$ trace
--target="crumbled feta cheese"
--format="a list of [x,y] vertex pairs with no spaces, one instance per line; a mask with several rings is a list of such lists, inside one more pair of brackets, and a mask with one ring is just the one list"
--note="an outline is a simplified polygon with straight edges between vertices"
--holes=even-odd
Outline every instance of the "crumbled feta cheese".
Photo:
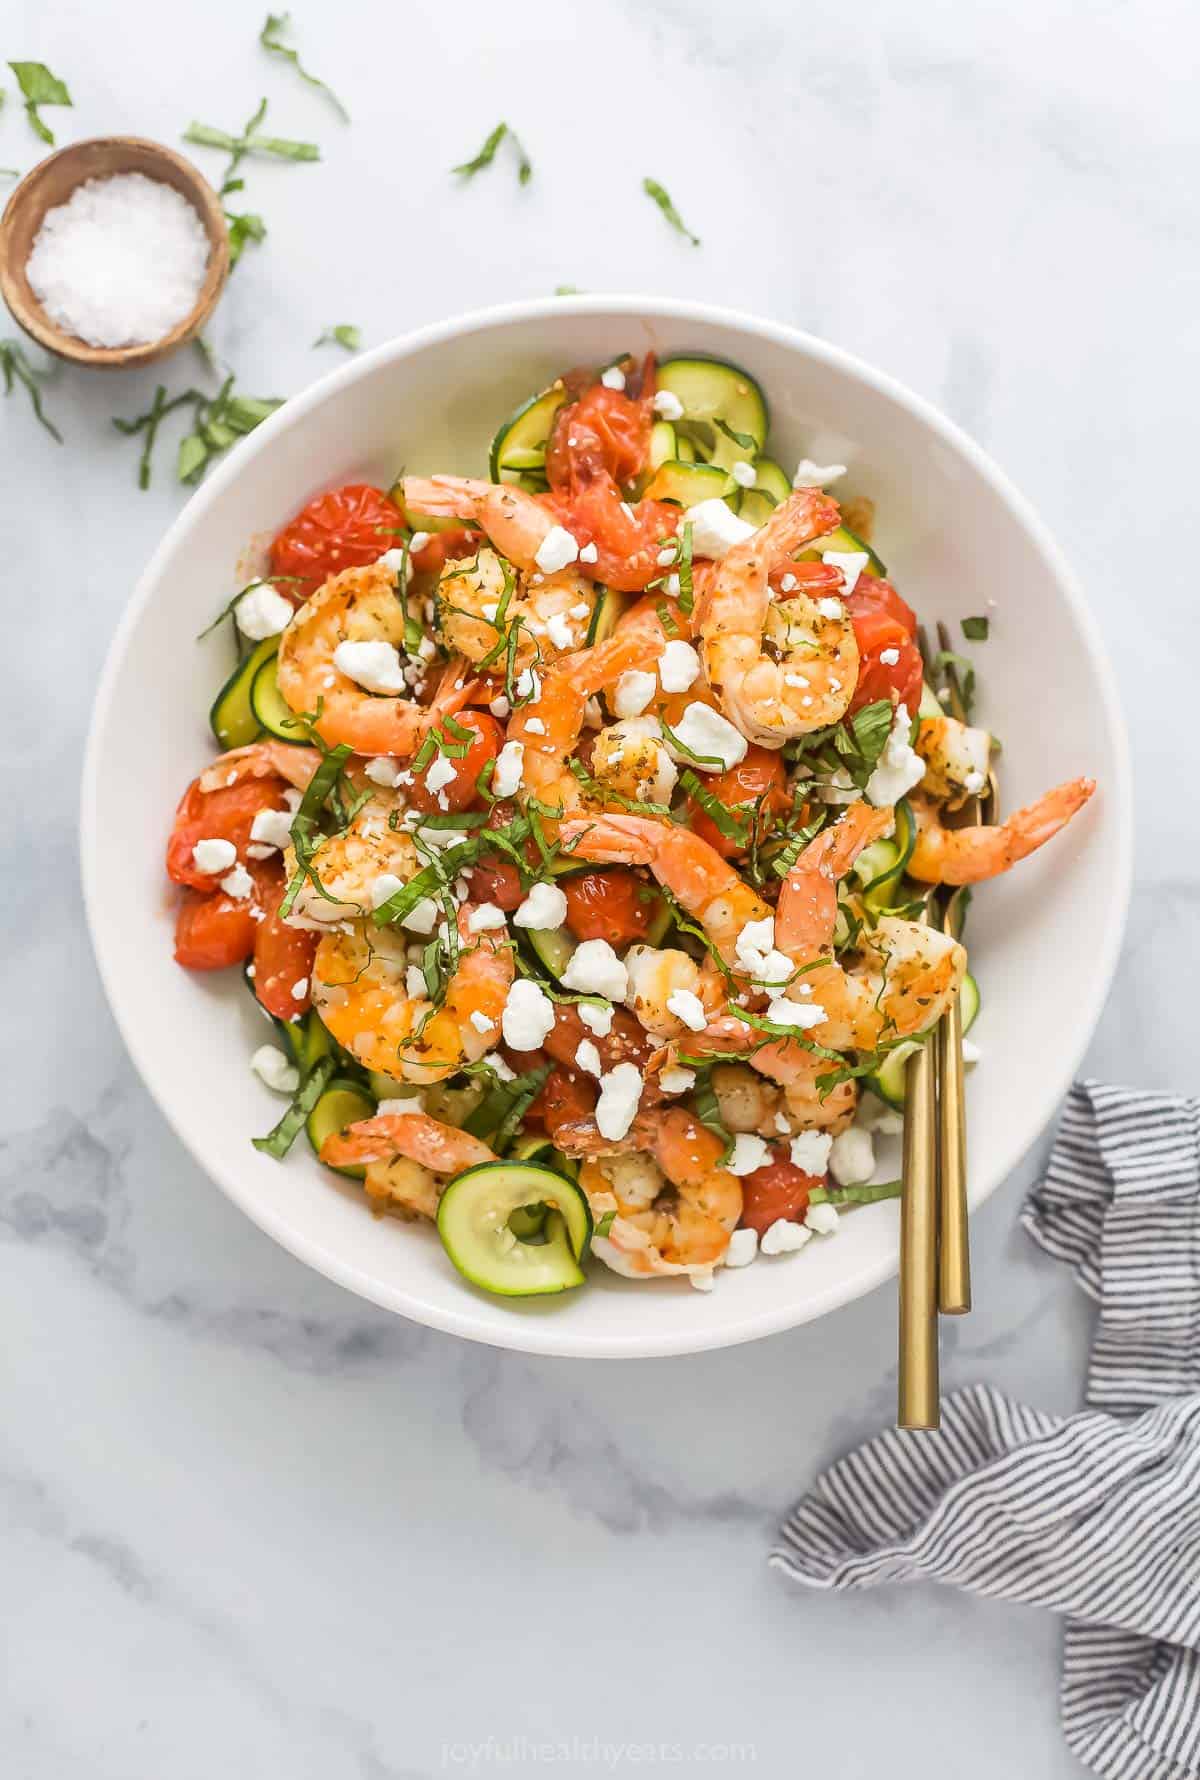
[[237,601],[234,607],[234,615],[238,630],[248,640],[258,642],[282,632],[291,620],[295,610],[292,604],[273,587],[265,583],[248,589]]
[[764,1166],[770,1159],[771,1152],[763,1139],[755,1134],[739,1133],[734,1138],[732,1153],[725,1165],[728,1171],[737,1176],[745,1176]]
[[806,1228],[819,1235],[831,1235],[837,1232],[840,1220],[836,1207],[827,1203],[818,1203],[808,1208],[804,1221]]
[[406,691],[406,683],[398,652],[394,645],[381,639],[342,641],[334,650],[333,661],[335,668],[369,692],[382,694],[398,694]]
[[876,1161],[872,1134],[857,1125],[835,1137],[831,1146],[828,1167],[835,1180],[844,1187],[868,1182],[875,1170]]
[[582,1021],[596,1036],[608,1036],[612,1029],[614,1014],[612,1006],[601,1007],[585,1002],[577,1003],[577,1010]]
[[566,612],[559,612],[551,615],[546,622],[546,634],[553,646],[560,651],[567,651],[573,648],[576,638],[570,618]]
[[625,373],[617,366],[609,366],[601,373],[600,382],[607,388],[618,391],[624,391],[626,383]]
[[641,1073],[634,1063],[623,1062],[601,1077],[601,1091],[594,1115],[596,1124],[601,1136],[610,1141],[618,1141],[626,1136],[636,1114],[640,1100],[642,1081]]
[[821,466],[804,457],[798,464],[793,477],[793,487],[797,489],[810,488],[824,488],[846,473],[846,466],[839,464]]
[[776,997],[769,1003],[766,1014],[767,1019],[776,1025],[795,1030],[803,1030],[820,1024],[827,1019],[826,1010],[813,1002],[798,1003],[785,997]]
[[376,561],[376,566],[381,566],[387,569],[395,576],[399,576],[405,566],[405,553],[402,548],[394,547],[384,552]]
[[260,860],[270,857],[280,850],[274,846],[249,842],[246,847],[246,853],[248,858]]
[[602,1073],[602,1062],[597,1046],[590,1040],[580,1040],[575,1053],[575,1062],[580,1069],[598,1079]]
[[469,1016],[470,1022],[476,1031],[483,1035],[489,1033],[495,1029],[495,1021],[479,1010],[472,1010]]
[[692,1288],[702,1292],[711,1292],[715,1287],[715,1281],[714,1270],[710,1267],[694,1267],[689,1270],[687,1277]]
[[863,791],[856,786],[844,766],[839,766],[818,784],[819,795],[825,804],[837,806],[848,805],[862,799]]
[[525,724],[525,733],[544,736],[546,733],[545,726],[541,719],[534,717],[530,717]]
[[564,987],[582,993],[593,993],[615,1001],[623,1000],[628,988],[628,977],[625,965],[617,956],[609,942],[603,939],[593,939],[580,942],[561,977]]
[[786,593],[794,591],[799,584],[796,576],[792,572],[788,572],[781,577],[780,584],[781,591]]
[[744,759],[748,748],[747,740],[733,724],[709,706],[696,702],[688,706],[672,731],[681,745],[699,760],[692,760],[668,743],[674,757],[708,772],[729,770]]
[[419,1091],[410,1095],[404,1096],[386,1097],[377,1104],[377,1115],[395,1117],[411,1116],[423,1113],[424,1109],[423,1095]]
[[818,611],[822,617],[832,620],[841,620],[844,616],[844,608],[840,600],[829,597],[820,599],[816,602]]
[[889,648],[880,652],[879,660],[883,665],[892,666],[896,665],[899,661],[899,650],[896,648]]
[[205,874],[214,874],[226,871],[236,863],[237,854],[235,844],[223,838],[205,838],[196,842],[192,849],[192,858],[196,870]]
[[965,1036],[962,1040],[962,1056],[965,1064],[974,1065],[980,1061],[982,1053],[979,1046],[973,1041]]
[[537,984],[529,979],[517,977],[510,987],[502,1017],[502,1030],[505,1043],[514,1051],[538,1050],[555,1025],[554,1005]]
[[254,881],[244,865],[239,862],[220,880],[221,888],[232,899],[240,901],[250,897],[254,890]]
[[579,545],[571,533],[558,524],[552,526],[543,539],[535,554],[535,560],[539,569],[545,574],[553,574],[575,562],[580,554]]
[[696,1076],[694,1071],[677,1065],[672,1065],[662,1070],[658,1083],[665,1094],[680,1094],[688,1092],[695,1084]]
[[661,389],[656,391],[653,400],[653,408],[656,415],[661,419],[671,422],[675,422],[683,418],[684,408],[678,397],[671,390]]
[[656,677],[653,673],[635,669],[623,672],[616,681],[612,702],[615,715],[621,719],[635,717],[645,711],[653,698],[656,690]]
[[687,691],[700,674],[701,666],[697,652],[686,640],[672,639],[666,643],[658,662],[658,675],[663,691],[673,693]]
[[844,580],[843,594],[847,596],[852,593],[859,577],[868,564],[869,556],[864,552],[822,552],[822,561],[841,570]]
[[498,720],[505,721],[511,713],[511,708],[508,698],[501,694],[489,702],[489,710]]
[[520,786],[522,777],[524,746],[520,741],[507,741],[498,753],[490,790],[495,798],[503,799],[513,797]]
[[271,1045],[263,1045],[255,1051],[250,1061],[250,1066],[268,1088],[278,1093],[292,1095],[299,1085],[299,1069],[287,1059],[282,1051]]
[[366,777],[378,786],[388,789],[395,788],[400,781],[401,767],[397,761],[388,757],[379,757],[369,761],[364,769]]
[[735,940],[735,955],[739,963],[755,981],[767,984],[786,983],[794,973],[794,966],[786,956],[774,948],[774,918],[769,915],[759,920],[746,922]]
[[700,502],[688,510],[687,519],[692,529],[693,556],[714,559],[722,559],[730,549],[754,534],[755,528],[735,515],[722,498],[713,497]]
[[435,756],[426,769],[425,777],[428,790],[432,793],[440,793],[455,780],[457,773],[455,761],[440,753]]
[[407,996],[411,1000],[416,1000],[424,998],[427,992],[427,987],[422,969],[416,965],[407,965],[406,970],[405,983]]
[[[423,898],[401,919],[401,924],[405,929],[421,935],[430,935],[442,914],[439,904],[431,898]],[[386,876],[391,874],[380,874]]]
[[752,488],[757,478],[757,474],[754,465],[744,460],[738,460],[731,467],[731,474],[736,483],[744,489]]
[[309,980],[307,976],[303,976],[292,984],[290,992],[292,998],[298,1002],[304,1000],[309,990]]
[[[404,881],[393,873],[386,872],[378,875],[371,884],[370,895],[372,909],[377,910],[387,901],[404,887]],[[437,906],[430,901],[429,907]],[[424,904],[417,904],[419,909]],[[409,924],[406,918],[404,925]]]
[[596,563],[598,559],[598,547],[593,541],[579,548],[578,556],[579,562],[590,565]]
[[409,541],[410,554],[416,555],[425,548],[431,540],[431,534],[425,531],[418,530],[413,532]]
[[567,915],[567,900],[563,891],[556,885],[544,882],[535,882],[513,916],[513,925],[530,929],[554,931],[562,927]]
[[604,727],[604,716],[598,699],[594,696],[587,699],[584,709],[584,722],[588,728],[599,730]]
[[591,618],[591,608],[586,601],[581,601],[569,609],[568,616],[576,620],[585,621]]
[[702,1003],[694,993],[685,989],[676,989],[669,994],[666,1001],[666,1010],[694,1032],[703,1031],[708,1023],[708,1018]]
[[761,1254],[771,1256],[780,1255],[801,1250],[811,1239],[811,1233],[804,1225],[782,1218],[772,1223],[760,1239],[759,1248]]
[[468,927],[472,933],[505,928],[507,918],[503,910],[493,903],[484,902],[474,907],[468,917]]
[[758,1234],[755,1229],[747,1227],[735,1230],[731,1235],[724,1259],[725,1267],[738,1268],[748,1265],[756,1259],[758,1248]]
[[661,567],[668,567],[676,561],[677,553],[676,544],[673,542],[658,551],[657,564]]
[[541,678],[531,666],[522,670],[515,681],[515,690],[518,698],[522,700],[535,701],[540,697],[541,689]]
[[924,778],[926,762],[909,746],[911,723],[905,705],[899,705],[894,714],[891,730],[876,765],[867,782],[865,793],[867,800],[877,807],[894,805]]
[[790,1146],[790,1158],[794,1166],[811,1176],[821,1176],[826,1173],[833,1139],[829,1133],[816,1130],[805,1130],[793,1137]]
[[665,586],[665,591],[668,597],[678,600],[681,596],[682,591],[680,578],[678,572],[672,572],[666,577]]

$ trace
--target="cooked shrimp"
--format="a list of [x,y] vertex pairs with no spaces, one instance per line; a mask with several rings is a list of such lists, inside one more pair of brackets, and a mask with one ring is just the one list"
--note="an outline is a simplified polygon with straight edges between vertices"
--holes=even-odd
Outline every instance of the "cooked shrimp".
[[435,1008],[424,994],[408,994],[406,945],[402,936],[389,928],[375,929],[356,922],[321,937],[311,978],[313,1001],[330,1032],[365,1067],[408,1082],[425,1083],[441,1080],[482,1059],[500,1041],[502,1012],[515,972],[511,950],[495,931],[471,932],[471,904],[461,907],[458,914],[459,962],[447,986],[442,1004]]
[[821,831],[801,853],[789,872],[780,895],[776,918],[776,943],[798,965],[803,965],[831,948],[837,915],[837,884],[865,848],[894,828],[894,815],[891,807],[874,808],[861,801],[849,806],[841,818]]
[[410,1114],[380,1114],[326,1137],[320,1152],[320,1160],[335,1169],[367,1165],[366,1192],[381,1208],[434,1219],[444,1182],[437,1177],[455,1175],[470,1167],[496,1160],[494,1152],[480,1140],[417,1111]]
[[548,806],[568,812],[584,807],[589,802],[582,786],[566,765],[575,752],[584,723],[587,700],[613,683],[625,670],[653,668],[658,652],[640,636],[613,637],[589,649],[562,657],[538,676],[538,692],[532,700],[513,711],[507,730],[508,740],[520,742],[524,748],[522,770],[525,788]]
[[297,790],[305,790],[322,758],[316,749],[276,740],[263,740],[223,753],[200,774],[198,782],[201,791],[210,792],[250,779],[280,777]]
[[[321,841],[310,863],[320,888],[307,873],[296,895],[287,924],[315,930],[370,913],[374,907],[373,889],[377,880],[385,874],[406,883],[422,868],[416,845],[408,828],[392,825],[392,819],[402,807],[396,794],[380,791],[358,810],[348,828]],[[285,867],[289,879],[295,871],[295,857],[291,846],[285,852]]]
[[402,484],[405,507],[436,517],[454,517],[477,523],[501,555],[522,570],[535,571],[537,551],[558,520],[538,499],[516,485],[492,483],[478,479],[435,474],[432,478],[405,477]]
[[852,622],[840,600],[832,597],[843,583],[839,570],[824,564],[787,564],[798,588],[784,600],[772,601],[769,573],[837,523],[837,504],[813,489],[801,489],[776,507],[760,530],[727,552],[699,600],[698,625],[705,674],[726,713],[748,738],[771,748],[840,719],[850,704],[858,678],[859,652]]
[[963,885],[982,881],[1001,874],[1046,843],[1087,803],[1095,789],[1095,781],[1086,777],[1064,782],[1007,818],[1002,824],[947,828],[941,824],[936,806],[915,795],[911,800],[918,828],[915,848],[906,868],[909,874],[921,882]]
[[682,1106],[672,1106],[636,1118],[626,1138],[616,1145],[601,1137],[589,1120],[559,1126],[555,1140],[565,1152],[589,1157],[580,1172],[580,1183],[597,1218],[612,1210],[616,1214],[606,1237],[593,1237],[592,1250],[614,1270],[630,1278],[705,1273],[721,1261],[742,1211],[742,1190],[738,1179],[719,1165],[724,1148],[719,1139]]
[[579,858],[598,862],[648,866],[656,878],[700,924],[727,963],[736,960],[736,940],[745,924],[771,917],[773,911],[722,857],[708,843],[681,826],[634,815],[609,814],[563,822],[559,838]]
[[[796,1040],[776,1038],[764,1043],[762,1032],[729,1014],[715,1017],[703,1033],[687,1035],[671,1047],[671,1059],[744,1050],[750,1070],[778,1088],[774,1108],[787,1118],[792,1132],[814,1128],[839,1132],[852,1122],[858,1101],[858,1089],[855,1080],[844,1081],[823,1091],[817,1086],[817,1077],[833,1072],[833,1064]],[[713,1086],[718,1089],[717,1076],[722,1067],[741,1072],[743,1065],[714,1067]],[[762,1125],[730,1125],[730,1129],[750,1129],[769,1134]],[[765,1117],[767,1100],[758,1102],[758,1111]]]
[[635,1015],[645,1030],[660,1038],[673,1039],[688,1031],[683,1021],[671,1012],[667,1004],[672,995],[682,992],[699,997],[704,986],[700,965],[685,952],[667,947],[661,948],[635,943],[626,954],[624,960],[628,976],[625,1004]]
[[435,701],[426,707],[407,697],[371,694],[335,666],[334,655],[339,644],[349,641],[381,641],[402,649],[404,638],[404,613],[395,596],[395,578],[389,567],[380,564],[348,569],[328,579],[296,613],[281,637],[277,668],[278,689],[294,713],[321,711],[314,726],[327,745],[347,744],[361,754],[407,756],[416,751],[436,718],[468,703],[476,687],[459,673],[445,673]]
[[967,798],[983,791],[987,782],[992,738],[986,730],[969,726],[948,715],[920,717],[915,748],[927,764],[921,785],[922,793],[933,802],[946,804],[951,809],[960,807]]
[[497,643],[519,619],[512,664],[517,671],[583,647],[596,599],[595,585],[573,566],[549,575],[521,575],[513,587],[502,618],[498,615],[506,584],[504,565],[495,551],[482,547],[473,559],[456,565],[443,576],[437,591],[438,626],[445,646],[474,664],[494,654]]
[[641,715],[620,720],[601,729],[594,743],[590,766],[592,776],[616,796],[635,802],[668,805],[678,780],[678,770],[666,747],[658,717]]

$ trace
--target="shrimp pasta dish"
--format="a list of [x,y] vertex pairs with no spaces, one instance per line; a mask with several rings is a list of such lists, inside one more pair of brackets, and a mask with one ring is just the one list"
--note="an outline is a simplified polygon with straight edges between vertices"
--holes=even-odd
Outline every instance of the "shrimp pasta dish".
[[[958,1001],[965,1030],[981,1004],[959,923],[929,919],[934,895],[996,877],[1050,840],[1092,796],[1092,780],[1072,779],[1001,820],[990,776],[994,737],[970,721],[971,665],[958,651],[928,651],[913,608],[889,577],[869,497],[836,498],[845,467],[804,461],[790,474],[768,455],[767,400],[750,375],[713,359],[629,357],[565,372],[499,426],[485,477],[403,474],[387,489],[358,482],[316,495],[273,538],[260,577],[235,595],[213,626],[229,630],[238,655],[210,710],[217,753],[183,792],[167,843],[178,964],[196,972],[239,968],[268,1030],[248,1061],[277,1105],[255,1147],[281,1160],[299,1139],[374,1212],[434,1227],[449,1260],[475,1287],[511,1297],[564,1291],[614,1272],[637,1281],[676,1277],[709,1291],[722,1271],[830,1238],[844,1208],[896,1196],[898,1183],[874,1180],[876,1138],[899,1125],[908,1059]],[[960,619],[967,640],[986,643],[988,617]]]

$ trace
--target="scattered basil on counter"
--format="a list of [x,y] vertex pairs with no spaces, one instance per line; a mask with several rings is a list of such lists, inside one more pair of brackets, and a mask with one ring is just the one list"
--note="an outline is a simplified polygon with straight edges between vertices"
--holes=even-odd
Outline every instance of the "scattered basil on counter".
[[492,130],[475,156],[451,169],[455,173],[468,177],[490,166],[502,141],[507,137],[511,142],[518,158],[518,180],[521,185],[527,184],[532,176],[532,164],[518,137],[506,122],[502,121]]
[[36,134],[49,145],[55,145],[55,137],[40,115],[38,108],[44,104],[71,107],[73,103],[66,85],[43,64],[38,62],[11,61],[7,64],[15,75],[25,102],[25,111]]
[[653,200],[669,223],[695,246],[700,246],[700,238],[690,232],[664,187],[657,180],[647,177],[642,182],[643,191]]
[[10,394],[18,381],[28,392],[35,417],[59,444],[63,443],[62,435],[45,414],[42,403],[40,384],[48,380],[50,372],[34,368],[29,362],[21,346],[16,340],[0,340],[0,374],[3,378],[5,396]]
[[283,42],[282,37],[289,28],[290,14],[285,12],[279,15],[268,14],[259,36],[259,43],[265,50],[291,63],[302,80],[322,93],[328,98],[345,122],[350,122],[350,114],[338,96],[328,84],[305,69],[296,50]]
[[314,348],[331,343],[337,344],[349,352],[358,352],[361,348],[361,330],[356,326],[349,324],[341,324],[324,330],[314,342]]
[[961,619],[961,628],[963,636],[969,641],[983,641],[988,640],[990,627],[989,619],[985,616],[973,616]]

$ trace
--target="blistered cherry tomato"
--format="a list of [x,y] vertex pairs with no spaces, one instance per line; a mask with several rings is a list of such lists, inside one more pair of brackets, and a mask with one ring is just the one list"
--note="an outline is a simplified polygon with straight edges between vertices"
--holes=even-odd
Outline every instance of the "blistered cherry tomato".
[[[846,601],[860,651],[859,676],[850,709],[851,713],[881,699],[894,699],[914,715],[920,700],[924,668],[915,639],[916,615],[889,582],[863,573]],[[884,661],[882,657],[896,652],[896,661]]]
[[556,1067],[551,1072],[538,1095],[529,1108],[528,1117],[541,1123],[551,1138],[563,1124],[589,1118],[596,1106],[597,1090],[591,1078],[577,1071]]
[[[276,866],[269,876],[265,871],[258,879],[258,900],[265,917],[256,924],[253,947],[255,995],[267,1011],[285,1021],[306,1010],[311,1002],[311,976],[319,935],[285,924],[278,912],[286,886],[282,871]],[[293,991],[301,982],[305,986],[298,996]]]
[[512,861],[492,856],[485,862],[472,868],[469,873],[470,899],[473,903],[490,903],[507,913],[515,911],[525,897],[519,871]]
[[320,495],[308,503],[277,536],[269,549],[272,575],[297,577],[296,581],[282,583],[280,591],[306,598],[330,576],[349,567],[364,566],[377,560],[388,549],[400,546],[404,517],[394,502],[378,488],[364,484],[350,484]]
[[639,475],[646,464],[653,413],[650,401],[634,400],[624,393],[597,382],[574,403],[563,405],[556,417],[547,452],[546,475],[552,489],[566,489],[582,466],[602,468],[615,483],[626,484]]
[[809,1193],[825,1179],[805,1173],[788,1160],[776,1160],[742,1178],[743,1204],[741,1223],[756,1230],[761,1235],[778,1219],[801,1221],[806,1212]]
[[780,753],[751,743],[744,759],[729,771],[711,776],[703,775],[704,788],[727,809],[738,811],[744,818],[741,826],[745,839],[726,837],[698,802],[689,796],[689,827],[727,860],[746,853],[750,844],[751,814],[757,799],[763,798],[760,832],[770,817],[789,809],[792,805],[786,787],[786,769]]
[[204,894],[188,888],[179,909],[176,922],[174,957],[177,963],[188,969],[204,971],[222,969],[241,963],[251,956],[254,947],[256,926],[249,899],[235,900],[223,892]]
[[166,856],[166,870],[172,880],[203,892],[216,893],[222,873],[202,873],[196,868],[192,854],[193,846],[202,839],[222,839],[233,843],[239,857],[243,859],[255,816],[262,810],[283,807],[283,781],[275,778],[249,779],[205,793],[196,780],[188,788],[178,806]]
[[561,878],[560,885],[567,899],[566,925],[576,940],[605,939],[613,946],[627,945],[645,938],[656,908],[656,900],[648,885],[627,869],[586,871]]
[[[425,767],[415,774],[409,797],[411,806],[427,813],[438,811],[463,811],[470,807],[477,797],[479,777],[487,763],[496,758],[503,743],[504,733],[501,724],[488,713],[475,709],[466,709],[440,728],[454,748],[463,745],[458,729],[471,729],[473,737],[466,754],[460,757],[439,751]],[[433,791],[428,783],[431,772],[439,789]],[[454,775],[443,783],[439,783],[450,768]]]

